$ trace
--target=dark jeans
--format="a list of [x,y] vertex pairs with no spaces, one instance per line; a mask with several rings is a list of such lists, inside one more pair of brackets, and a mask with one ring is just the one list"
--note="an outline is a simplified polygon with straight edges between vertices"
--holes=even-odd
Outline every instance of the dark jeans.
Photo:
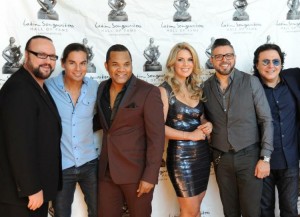
[[263,184],[263,191],[261,203],[261,217],[275,217],[274,208],[275,210],[275,186],[277,186],[278,192],[279,203],[280,215],[282,217],[298,217],[297,205],[298,195],[298,190],[299,168],[298,167],[294,168],[275,170],[271,170],[270,176],[264,179]]
[[71,206],[73,202],[74,194],[76,187],[76,183],[78,183],[84,195],[84,199],[87,205],[88,209],[88,217],[97,217],[97,176],[98,160],[96,159],[89,162],[79,167],[73,167],[63,170],[63,189],[58,193],[55,201],[53,202],[54,206],[55,217],[71,217]]
[[[256,178],[254,175],[256,165],[259,159],[260,152],[260,148],[256,145],[252,145],[237,152],[231,152],[223,153],[217,166],[214,160],[214,164],[216,176],[218,186],[220,191],[220,195],[223,206],[224,215],[227,217],[241,217],[241,215],[244,217],[256,217],[260,216],[260,204],[262,191],[262,187],[263,183],[261,179]],[[213,159],[216,159],[218,157],[220,152],[214,149],[213,154]]]

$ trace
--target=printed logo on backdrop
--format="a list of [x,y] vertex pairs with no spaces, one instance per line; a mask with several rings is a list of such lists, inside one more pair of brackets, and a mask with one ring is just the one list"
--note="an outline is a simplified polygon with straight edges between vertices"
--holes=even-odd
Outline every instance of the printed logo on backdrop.
[[262,25],[262,24],[258,22],[250,21],[250,19],[249,15],[246,11],[248,4],[246,0],[234,0],[233,3],[234,12],[232,17],[232,21],[222,21],[221,24],[221,28],[228,32],[230,32],[230,34],[250,34],[257,31],[261,29]]
[[191,21],[191,16],[187,11],[190,6],[188,0],[174,0],[173,6],[175,7],[176,11],[176,12],[173,17],[173,21],[176,22],[182,22]]
[[214,68],[210,60],[211,56],[211,48],[215,40],[215,38],[213,37],[211,37],[211,41],[207,48],[206,47],[205,53],[208,58],[205,64],[205,68],[208,69],[214,69]]
[[39,11],[38,12],[38,19],[42,19],[57,20],[59,19],[59,15],[57,13],[54,9],[55,5],[57,4],[57,0],[37,0],[38,3],[41,7]]
[[167,170],[165,163],[165,161],[166,160],[162,159],[162,164],[160,168],[159,173],[158,181],[160,182],[169,180],[169,178]]
[[142,25],[138,23],[132,22],[128,22],[128,16],[124,9],[126,5],[126,4],[125,0],[108,0],[108,5],[111,9],[111,10],[108,15],[108,22],[95,23],[95,27],[98,31],[102,33],[106,33],[114,35],[124,35],[124,34],[128,35],[131,33],[135,33],[141,30],[142,29]]
[[15,43],[15,39],[14,37],[10,37],[8,46],[2,51],[2,56],[5,60],[7,62],[3,65],[2,70],[2,74],[12,74],[18,70],[21,66],[21,64],[20,62],[23,55],[20,50],[21,46],[19,45],[18,47]]
[[246,0],[235,0],[233,3],[233,5],[235,9],[235,11],[233,15],[233,20],[236,21],[247,21],[249,20],[249,16],[246,11],[245,11],[248,5],[248,4]]
[[163,84],[164,79],[164,75],[161,71],[157,72],[152,71],[150,74],[149,72],[137,74],[137,77],[152,84],[156,86],[159,86],[162,82]]
[[96,67],[92,61],[92,60],[94,56],[93,47],[91,46],[86,45],[88,44],[88,40],[87,38],[83,38],[82,43],[85,47],[87,49],[88,55],[88,68],[87,73],[96,73]]
[[289,9],[288,13],[287,14],[287,20],[299,20],[300,18],[300,12],[298,11],[299,5],[299,0],[288,0],[287,5]]
[[190,22],[192,21],[192,17],[187,10],[190,6],[190,3],[186,0],[174,0],[173,5],[175,7],[176,11],[173,17],[173,22],[162,22],[160,26],[161,30],[167,32],[167,33],[171,33],[175,35],[191,35],[191,34],[200,32],[204,27],[203,25],[195,22]]
[[287,5],[287,6],[289,9],[286,16],[286,20],[277,20],[276,26],[282,31],[286,33],[289,33],[300,32],[300,16],[299,7],[300,5],[299,0],[288,0]]
[[146,61],[143,67],[143,70],[146,71],[162,71],[162,66],[159,61],[158,63],[158,58],[159,58],[161,54],[159,50],[159,45],[155,46],[154,42],[154,38],[150,38],[149,40],[149,44],[145,49],[143,53],[143,55],[146,59]]
[[128,16],[124,10],[123,9],[125,8],[126,4],[125,0],[108,0],[108,4],[112,10],[110,12],[108,16],[108,21],[128,21]]
[[25,19],[23,22],[23,27],[28,31],[35,32],[32,34],[53,35],[61,35],[62,33],[66,33],[75,28],[75,26],[71,23],[58,22],[59,18],[58,14],[54,9],[57,3],[57,0],[38,0],[37,2],[41,8],[39,10],[37,14],[37,21],[35,20],[29,20]]

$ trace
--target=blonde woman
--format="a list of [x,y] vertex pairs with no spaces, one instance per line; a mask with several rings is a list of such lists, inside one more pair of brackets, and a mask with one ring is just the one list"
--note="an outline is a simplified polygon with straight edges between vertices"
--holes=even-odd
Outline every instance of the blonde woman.
[[166,138],[169,139],[167,153],[167,167],[169,175],[179,201],[180,209],[180,217],[200,217],[200,206],[206,191],[209,177],[210,167],[210,163],[209,146],[207,140],[207,136],[212,132],[212,123],[205,121],[202,93],[200,76],[201,72],[198,56],[193,47],[187,43],[183,42],[175,45],[172,49],[167,60],[166,68],[165,82],[160,85],[161,96],[164,105],[165,127]]

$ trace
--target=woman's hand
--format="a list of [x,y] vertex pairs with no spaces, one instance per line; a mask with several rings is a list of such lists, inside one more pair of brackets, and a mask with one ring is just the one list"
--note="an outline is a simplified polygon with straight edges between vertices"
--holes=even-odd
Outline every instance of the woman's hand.
[[210,134],[212,131],[213,127],[211,122],[207,122],[203,124],[202,124],[197,128],[201,130],[202,130],[202,131],[206,136],[210,135]]

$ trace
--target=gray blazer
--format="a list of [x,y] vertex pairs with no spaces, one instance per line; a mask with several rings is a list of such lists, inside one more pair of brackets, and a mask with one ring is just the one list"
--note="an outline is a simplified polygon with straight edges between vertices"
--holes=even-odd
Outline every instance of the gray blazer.
[[204,97],[206,98],[206,102],[204,102],[206,118],[213,123],[212,139],[212,147],[221,151],[226,152],[229,150],[231,144],[235,150],[238,151],[256,143],[261,143],[261,156],[270,156],[273,150],[273,128],[272,117],[266,96],[262,86],[257,78],[253,76],[240,71],[234,68],[234,77],[232,83],[228,109],[227,113],[223,110],[221,98],[219,94],[216,81],[215,76],[211,76],[204,84]]

